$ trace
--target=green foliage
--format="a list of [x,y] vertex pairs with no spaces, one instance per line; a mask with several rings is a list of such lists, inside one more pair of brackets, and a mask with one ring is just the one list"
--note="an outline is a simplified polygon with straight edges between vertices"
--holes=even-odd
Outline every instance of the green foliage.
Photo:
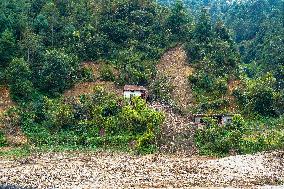
[[190,33],[191,27],[190,25],[192,22],[188,12],[184,6],[183,2],[179,0],[175,2],[175,3],[171,8],[171,13],[167,19],[166,21],[166,25],[167,27],[170,31],[172,35],[173,40],[179,42],[186,41],[186,40]]
[[[153,100],[159,100],[168,104],[171,100],[168,95],[172,89],[166,78],[161,77],[152,82],[156,72],[156,65],[163,52],[171,45],[184,42],[190,63],[196,73],[189,78],[198,112],[215,111],[222,111],[230,106],[231,101],[228,97],[228,83],[235,79],[239,80],[241,67],[250,78],[242,79],[242,85],[234,92],[239,108],[249,118],[261,116],[266,117],[279,116],[280,121],[284,110],[283,73],[283,2],[279,0],[265,0],[237,2],[197,0],[178,1],[169,8],[161,6],[154,1],[122,0],[103,2],[94,2],[90,0],[50,1],[35,0],[31,1],[17,0],[19,1],[0,0],[0,72],[1,84],[9,85],[13,99],[19,103],[18,110],[7,115],[6,123],[10,126],[21,125],[32,143],[41,146],[67,145],[71,148],[78,146],[127,146],[129,142],[135,141],[135,150],[152,152],[156,148],[155,137],[158,132],[158,126],[162,121],[162,116],[146,107],[145,103],[135,100],[129,104],[97,88],[92,96],[82,96],[80,100],[68,103],[62,99],[51,99],[59,96],[78,81],[94,81],[93,74],[90,70],[79,68],[79,61],[101,60],[112,63],[120,74],[117,81],[111,67],[105,65],[100,71],[100,78],[121,85],[127,84],[150,85]],[[207,138],[209,146],[202,148],[210,153],[228,153],[228,149],[237,148],[241,152],[250,152],[274,148],[280,148],[283,143],[283,133],[278,129],[267,132],[265,136],[256,137],[251,133],[243,133],[233,126],[217,127],[215,123],[208,123],[210,129],[206,132],[215,139]],[[215,152],[211,152],[209,147],[216,142],[218,149],[212,148]],[[189,9],[196,19],[190,17]],[[247,123],[238,123],[238,129],[242,125]],[[210,7],[207,11],[201,7]],[[241,132],[242,139],[238,138]],[[242,148],[238,146],[240,141]]]
[[34,93],[34,89],[33,84],[31,81],[32,73],[26,61],[22,58],[20,59],[14,59],[9,65],[7,71],[7,79],[10,87],[10,91],[13,99],[19,101],[24,100],[28,100],[32,99]]
[[23,33],[23,39],[20,41],[19,46],[20,44],[21,54],[24,56],[28,63],[32,63],[32,64],[36,62],[39,57],[40,59],[40,57],[44,50],[43,42],[42,40],[42,36],[35,33],[29,28]]
[[38,71],[36,80],[36,84],[40,89],[42,91],[47,94],[53,95],[57,95],[58,93],[62,93],[64,90],[69,88],[76,82],[77,78],[77,73],[79,69],[78,60],[76,56],[70,55],[58,50],[49,50],[51,51],[46,51],[46,52],[43,57],[43,61],[40,63],[40,67]]
[[204,119],[205,123],[205,128],[198,129],[195,135],[195,142],[197,146],[199,149],[199,153],[203,155],[208,155],[221,156],[228,155],[231,151],[235,151],[238,152],[240,148],[241,144],[241,141],[244,129],[242,118],[238,117],[234,117],[233,121],[231,124],[225,125],[220,125],[216,124],[216,121],[211,119],[211,118]]
[[31,150],[29,146],[25,146],[21,147],[16,147],[9,150],[4,150],[0,151],[0,156],[3,157],[11,159],[17,158],[21,158],[30,156],[31,154]]
[[112,67],[109,65],[104,65],[100,68],[99,72],[100,70],[100,78],[105,81],[114,81],[115,79],[115,75],[114,75]]
[[[156,149],[156,137],[159,133],[159,128],[165,117],[160,113],[148,108],[145,101],[139,98],[132,99],[131,102],[125,101],[105,92],[101,87],[96,87],[93,94],[82,96],[79,100],[68,102],[61,99],[52,100],[46,97],[39,98],[35,101],[28,104],[24,104],[19,109],[19,121],[23,131],[28,137],[30,142],[34,145],[39,147],[50,146],[86,147],[97,148],[109,148],[116,147],[125,149],[129,149],[129,144],[134,141],[135,146],[130,147],[134,150],[143,153],[149,153]],[[9,114],[6,118],[9,120],[13,114]]]
[[228,100],[228,84],[231,78],[238,78],[240,74],[239,69],[240,63],[241,63],[238,52],[224,24],[220,21],[214,24],[212,22],[209,13],[206,9],[203,9],[199,15],[199,19],[194,30],[192,39],[188,40],[185,46],[189,59],[189,62],[195,70],[195,73],[188,78],[191,85],[193,94],[197,103],[196,110],[194,111],[201,113],[221,111],[230,107],[230,103]]
[[79,72],[80,72],[79,77],[81,81],[83,81],[90,82],[95,80],[93,71],[92,70],[92,69],[84,67],[80,69]]
[[217,125],[215,120],[210,118],[208,119],[204,119],[205,124],[203,128],[198,128],[195,134],[195,143],[199,150],[199,154],[206,155],[223,156],[228,155],[231,153],[245,154],[250,153],[254,153],[267,150],[283,149],[283,141],[284,137],[283,126],[283,117],[279,118],[259,118],[256,120],[246,120],[239,115],[235,115],[233,118],[232,123],[225,125]]
[[8,29],[7,29],[2,33],[0,33],[0,60],[1,64],[0,64],[2,67],[6,67],[9,63],[14,57],[17,53],[16,42],[16,40],[14,36],[12,31]]
[[195,38],[200,42],[208,42],[212,39],[213,35],[211,20],[210,16],[207,9],[205,9],[205,8],[201,10],[200,16],[195,28],[194,34],[194,38]]
[[255,80],[248,80],[246,89],[236,89],[236,91],[234,91],[234,94],[237,99],[239,104],[243,110],[249,114],[251,114],[250,112],[258,114],[262,116],[273,116],[277,115],[277,104],[281,104],[281,100],[276,96],[280,95],[281,97],[281,93],[277,93],[274,89],[275,84],[276,80],[273,76],[273,75],[269,73],[264,76]]
[[4,133],[0,131],[0,147],[6,146],[7,145],[7,141],[6,141]]
[[156,61],[151,60],[147,59],[146,58],[144,54],[139,52],[134,53],[126,51],[124,51],[120,53],[118,61],[120,62],[118,64],[120,68],[120,77],[118,82],[120,85],[129,84],[143,85],[142,86],[148,85],[155,74],[155,69]]

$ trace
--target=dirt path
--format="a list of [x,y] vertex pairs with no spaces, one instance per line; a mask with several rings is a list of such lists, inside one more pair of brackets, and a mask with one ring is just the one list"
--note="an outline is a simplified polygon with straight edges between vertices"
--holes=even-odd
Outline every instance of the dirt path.
[[[48,188],[128,188],[132,187],[139,188],[174,188],[207,187],[243,187],[241,188],[271,185],[278,185],[284,182],[284,151],[281,152],[261,153],[255,155],[233,156],[221,159],[213,159],[193,157],[183,157],[163,155],[134,156],[125,154],[109,153],[83,154],[64,154],[60,153],[52,154],[44,154],[19,160],[0,160],[0,188],[8,184],[23,187]],[[267,186],[266,188],[272,188]]]

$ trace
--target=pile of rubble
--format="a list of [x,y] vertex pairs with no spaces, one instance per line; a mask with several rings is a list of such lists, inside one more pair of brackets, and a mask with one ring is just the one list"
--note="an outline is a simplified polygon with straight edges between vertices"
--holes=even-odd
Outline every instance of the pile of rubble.
[[192,75],[193,69],[189,65],[187,61],[187,56],[185,51],[181,45],[178,46],[170,50],[163,55],[158,65],[157,66],[157,77],[164,76],[167,78],[173,87],[173,91],[171,95],[173,99],[178,106],[184,110],[186,110],[192,103],[192,97],[191,88],[188,81],[188,76]]
[[165,120],[162,126],[161,127],[161,132],[159,137],[158,138],[160,152],[172,153],[181,154],[191,155],[196,153],[196,149],[193,141],[195,129],[193,125],[191,123],[190,125],[191,118],[187,116],[179,114],[180,113],[176,112],[170,107],[166,105],[162,104],[158,102],[153,102],[148,106],[150,107],[165,114]]
[[190,157],[167,155],[160,155],[136,156],[124,154],[100,152],[91,154],[57,153],[42,154],[19,160],[0,160],[0,187],[4,188],[8,185],[12,185],[21,187],[46,188],[127,188],[131,187],[140,188],[148,188],[152,187],[159,188],[166,188],[215,187],[236,187],[241,188],[261,186],[264,188],[273,188],[267,185],[280,185],[284,183],[284,171],[283,167],[284,159],[284,151],[267,153],[259,153],[255,155],[251,155],[233,156],[221,159],[212,159],[197,157]]
[[4,113],[3,112],[7,110],[13,106],[14,104],[12,100],[11,99],[10,92],[8,86],[0,86],[0,115]]

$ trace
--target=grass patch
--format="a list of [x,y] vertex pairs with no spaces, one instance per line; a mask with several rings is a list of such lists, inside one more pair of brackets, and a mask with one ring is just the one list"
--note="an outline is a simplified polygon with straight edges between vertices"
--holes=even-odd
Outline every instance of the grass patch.
[[20,147],[12,147],[0,148],[0,157],[8,159],[12,159],[17,158],[15,159],[26,157],[31,155],[32,151],[30,146],[24,146]]

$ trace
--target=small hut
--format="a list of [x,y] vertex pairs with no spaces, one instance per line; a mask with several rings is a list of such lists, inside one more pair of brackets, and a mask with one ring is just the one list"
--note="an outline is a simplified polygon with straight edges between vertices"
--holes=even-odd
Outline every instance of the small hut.
[[132,85],[125,85],[124,87],[123,94],[124,92],[124,97],[126,98],[130,98],[138,96],[146,100],[148,96],[148,92],[146,88],[142,86]]
[[203,124],[203,118],[207,117],[211,118],[216,119],[218,124],[223,125],[228,124],[226,123],[231,123],[234,115],[232,114],[208,114],[210,115],[206,114],[196,114],[192,117],[194,117],[194,123],[197,124]]

